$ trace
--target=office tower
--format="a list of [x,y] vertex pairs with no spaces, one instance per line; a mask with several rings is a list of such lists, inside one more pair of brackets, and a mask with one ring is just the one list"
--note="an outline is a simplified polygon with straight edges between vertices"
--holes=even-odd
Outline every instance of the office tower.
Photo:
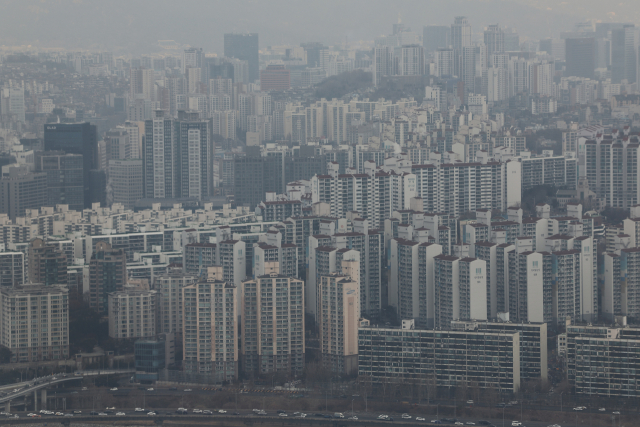
[[28,165],[9,167],[9,174],[4,176],[0,180],[0,213],[6,213],[12,220],[20,216],[24,216],[27,209],[39,209],[47,204],[48,200],[47,189],[47,173],[29,172]]
[[213,169],[214,145],[210,138],[209,125],[209,121],[202,121],[192,118],[188,118],[184,120],[178,120],[175,127],[177,141],[179,145],[179,155],[181,160],[180,171],[180,178],[181,184],[180,193],[181,197],[190,198],[201,200],[213,194]]
[[435,309],[434,324],[436,328],[448,328],[452,320],[487,320],[486,261],[473,258],[460,258],[448,255],[439,255],[434,258],[435,294]]
[[595,38],[569,38],[565,40],[566,46],[566,75],[594,79],[595,59]]
[[6,287],[15,287],[26,283],[25,278],[25,254],[22,252],[0,252],[0,289]]
[[306,57],[307,67],[314,68],[321,67],[321,52],[327,49],[322,43],[316,42],[311,42],[307,43],[302,43],[300,46],[304,49]]
[[132,158],[131,148],[131,144],[129,140],[129,134],[122,129],[113,129],[106,132],[104,139],[106,146],[106,157],[107,165],[110,160],[122,160]]
[[114,292],[122,291],[127,280],[126,263],[126,256],[123,249],[113,249],[109,243],[99,241],[96,245],[89,264],[89,305],[100,314],[108,314],[108,294]]
[[260,71],[260,87],[261,91],[282,90],[287,90],[291,88],[290,79],[290,71],[283,65],[274,64],[276,65],[268,65],[265,69]]
[[164,112],[156,109],[154,119],[145,121],[145,135],[143,151],[144,183],[144,193],[146,198],[172,198],[178,196],[178,168],[176,167],[178,152],[175,141],[175,132],[172,120],[164,116]]
[[28,280],[32,283],[38,283],[44,286],[61,285],[66,285],[68,281],[67,268],[69,261],[65,253],[54,244],[48,244],[40,238],[36,238],[29,243],[28,252]]
[[[412,322],[403,322],[403,329],[368,327],[360,327],[359,332],[358,364],[360,376],[365,376],[374,384],[388,384],[393,381],[406,385],[413,384],[428,384],[434,387],[458,387],[473,386],[483,390],[517,392],[520,388],[520,345],[519,332],[503,331],[450,331],[448,326],[442,330],[415,329]],[[496,355],[492,357],[479,357],[477,343],[482,343],[482,353]],[[421,378],[416,378],[416,372],[420,372]],[[400,355],[403,363],[398,363]]]
[[634,25],[630,24],[619,28],[612,29],[611,34],[611,79],[612,83],[617,84],[622,82],[622,80],[627,80],[628,84],[636,82],[637,58],[637,50],[636,29]]
[[393,48],[389,46],[377,46],[374,48],[373,69],[373,84],[377,87],[381,82],[383,77],[386,76],[394,75],[396,68],[394,62]]
[[454,53],[453,49],[449,48],[438,48],[435,52],[434,56],[435,68],[435,76],[440,77],[450,76],[454,75],[454,66],[455,62],[454,57]]
[[143,178],[143,161],[140,159],[129,159],[125,160],[110,160],[109,163],[108,183],[107,188],[108,193],[107,198],[112,203],[120,203],[127,209],[133,209],[137,201],[144,197]]
[[131,100],[142,99],[144,100],[155,101],[155,79],[154,70],[149,68],[131,68],[130,73],[130,91],[129,95]]
[[47,187],[47,200],[46,205],[53,207],[60,204],[68,205],[70,210],[82,211],[84,207],[83,164],[83,156],[76,154],[67,154],[55,152],[36,152],[35,157],[35,172],[42,172],[46,174]]
[[467,97],[469,93],[481,93],[481,83],[483,74],[487,67],[487,62],[486,47],[482,45],[476,46],[466,46],[462,48],[461,58],[462,62],[461,69],[461,75],[459,75],[464,83],[465,90]]
[[485,29],[484,34],[484,44],[486,48],[486,63],[490,66],[495,66],[491,61],[491,57],[493,53],[506,51],[505,46],[505,34],[498,24],[490,25]]
[[219,270],[215,272],[208,273],[206,280],[187,286],[182,289],[184,323],[183,328],[183,367],[186,372],[206,374],[213,376],[217,382],[234,381],[238,379],[238,318],[237,289],[235,285],[221,279]]
[[24,123],[25,121],[25,107],[24,88],[20,87],[9,87],[7,88],[3,88],[0,92],[0,99],[2,99],[2,115],[7,116],[11,116],[15,118],[15,120]]
[[[1,344],[12,352],[11,362],[34,362],[67,359],[69,355],[69,323],[68,290],[65,286],[44,286],[36,284],[11,288],[2,288],[0,292],[2,333],[0,337]],[[29,321],[15,321],[23,317],[28,317]]]
[[195,48],[191,47],[183,50],[181,60],[182,74],[186,76],[188,68],[196,68],[201,69],[205,64],[205,57],[202,48]]
[[192,275],[184,274],[181,268],[170,268],[166,273],[155,279],[154,288],[158,291],[159,319],[159,333],[173,333],[180,337],[177,340],[181,342],[182,338],[183,324],[183,310],[182,289],[198,281],[198,276]]
[[241,306],[242,328],[242,359],[245,376],[255,376],[279,372],[291,379],[302,374],[304,367],[305,342],[304,313],[304,281],[274,273],[270,273],[242,283],[242,302]]
[[234,160],[234,196],[236,204],[248,206],[252,209],[262,201],[266,192],[274,192],[277,194],[282,194],[284,190],[283,177],[283,165],[281,159],[274,157],[252,157],[248,156],[242,157],[236,156]]
[[136,288],[113,292],[108,294],[108,317],[109,337],[117,339],[150,338],[158,334],[158,294],[156,290],[144,290]]
[[323,366],[329,371],[339,374],[350,375],[357,374],[358,344],[358,329],[360,317],[359,308],[359,283],[348,276],[336,274],[320,277],[318,292],[317,324],[319,333],[319,340]]
[[420,76],[424,74],[425,65],[424,56],[424,49],[418,45],[406,45],[399,48],[399,64],[397,72],[398,75],[407,76]]
[[92,198],[90,192],[91,181],[90,178],[90,171],[94,169],[98,169],[97,158],[97,143],[96,126],[90,124],[88,122],[75,124],[44,124],[44,147],[45,151],[62,151],[69,154],[79,154],[83,156],[84,208],[90,207]]
[[428,53],[434,52],[440,48],[447,48],[451,45],[450,38],[450,27],[444,26],[429,25],[423,27],[423,44],[424,50]]
[[224,56],[230,58],[235,58],[248,61],[249,67],[249,81],[244,83],[252,83],[259,79],[259,38],[257,33],[245,34],[229,34],[224,34]]
[[467,18],[462,16],[455,17],[454,22],[451,27],[451,42],[454,53],[454,71],[455,75],[460,76],[462,75],[462,52],[464,47],[471,46],[471,26]]
[[520,51],[520,41],[519,34],[513,29],[505,29],[504,32],[504,52],[513,52]]

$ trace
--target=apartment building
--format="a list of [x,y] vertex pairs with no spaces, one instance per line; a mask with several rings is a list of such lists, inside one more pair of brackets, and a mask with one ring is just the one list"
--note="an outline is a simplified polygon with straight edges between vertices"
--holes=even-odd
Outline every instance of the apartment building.
[[518,392],[521,383],[520,370],[520,336],[518,332],[507,332],[432,330],[416,329],[412,327],[400,329],[363,327],[359,329],[358,363],[360,376],[367,376],[374,383],[404,383],[425,384],[429,381],[439,387],[457,387],[474,385],[484,390],[494,390],[498,392]]
[[96,250],[93,254],[89,263],[89,306],[101,314],[108,314],[108,295],[113,292],[123,291],[127,278],[125,252],[121,249],[114,249],[107,243],[99,241],[96,245]]
[[158,304],[159,296],[157,290],[146,290],[130,288],[119,292],[113,292],[108,295],[108,309],[109,337],[117,339],[150,338],[159,333],[158,324]]
[[184,320],[183,325],[183,364],[186,372],[212,375],[216,381],[236,381],[238,376],[238,332],[237,289],[233,283],[223,280],[220,268],[214,267],[208,271],[207,279],[183,288],[182,292]]
[[252,376],[280,372],[291,378],[302,374],[304,367],[305,339],[304,332],[304,281],[274,273],[270,273],[242,283],[242,303],[241,307],[242,327],[242,363],[245,376]]
[[[357,364],[358,358],[358,329],[360,317],[359,297],[360,293],[358,280],[348,275],[334,273],[330,275],[320,277],[317,300],[318,306],[317,311],[317,321],[322,362],[325,369],[338,374],[351,375],[357,374],[358,370]],[[353,269],[359,275],[358,261],[343,261],[343,271]]]
[[22,252],[0,252],[0,289],[6,287],[10,288],[16,286],[23,285],[25,282],[25,254]]
[[172,268],[166,273],[156,278],[154,285],[154,289],[158,291],[159,318],[158,327],[160,333],[173,333],[181,337],[182,332],[183,312],[182,289],[185,287],[194,283],[198,280],[198,276],[184,274],[180,268]]
[[34,362],[64,359],[69,358],[69,323],[68,290],[65,286],[56,285],[44,286],[40,284],[29,285],[0,289],[2,331],[0,338],[1,344],[12,351],[12,362]]
[[61,284],[66,285],[68,280],[67,269],[68,260],[66,255],[57,245],[48,243],[42,239],[36,238],[29,243],[28,252],[28,273],[29,280],[33,283],[41,283],[46,286],[56,284]]
[[621,320],[621,327],[612,327],[592,325],[567,325],[567,377],[570,384],[575,388],[576,394],[583,395],[617,398],[637,398],[640,394],[634,374],[640,367],[640,329],[627,327],[624,316]]
[[451,330],[468,331],[501,332],[502,333],[519,333],[520,353],[520,371],[521,383],[523,384],[527,381],[545,380],[548,378],[547,345],[547,323],[491,322],[454,321],[451,324]]

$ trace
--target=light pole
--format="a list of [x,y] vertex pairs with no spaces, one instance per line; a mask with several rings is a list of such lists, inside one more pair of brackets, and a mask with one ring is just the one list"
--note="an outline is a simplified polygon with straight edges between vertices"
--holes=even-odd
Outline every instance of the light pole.
[[503,427],[505,426],[505,418],[504,414],[505,406],[502,407],[503,411]]
[[354,399],[352,399],[352,417],[354,414],[354,408],[353,403],[354,405]]
[[562,402],[562,398],[563,392],[560,393],[561,405],[561,413],[563,409],[562,409],[563,407]]

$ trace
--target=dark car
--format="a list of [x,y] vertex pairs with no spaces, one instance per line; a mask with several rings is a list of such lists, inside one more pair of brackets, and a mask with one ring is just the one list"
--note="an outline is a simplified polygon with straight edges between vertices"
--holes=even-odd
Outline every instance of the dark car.
[[91,410],[90,415],[98,415],[98,412],[96,411],[92,411]]
[[315,417],[324,417],[324,414],[318,413],[314,414]]
[[177,387],[170,387],[169,390],[174,391],[178,390],[177,389]]
[[324,418],[328,418],[331,419],[332,417],[333,416],[326,414],[328,415],[323,415]]
[[389,421],[394,421],[393,417],[390,417],[386,419]]
[[285,413],[287,412],[283,410],[282,410],[278,410],[276,411],[278,414]]

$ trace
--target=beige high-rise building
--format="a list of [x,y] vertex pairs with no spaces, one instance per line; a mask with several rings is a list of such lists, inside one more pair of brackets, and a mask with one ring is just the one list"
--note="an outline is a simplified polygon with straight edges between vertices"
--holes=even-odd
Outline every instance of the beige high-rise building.
[[304,369],[305,337],[304,332],[304,282],[298,279],[281,275],[277,273],[270,273],[242,283],[242,354],[244,375],[251,376],[279,372],[291,378],[301,375]]
[[182,288],[183,312],[183,366],[185,371],[195,373],[214,375],[216,382],[229,381],[235,381],[238,376],[238,347],[237,288],[233,283],[222,280],[222,266],[208,267],[207,279]]
[[0,343],[12,352],[11,361],[16,362],[35,362],[49,360],[65,359],[69,357],[69,325],[68,302],[68,289],[64,286],[56,285],[44,286],[40,284],[34,284],[12,288],[4,288],[0,291],[1,325]]
[[[317,308],[317,325],[319,330],[322,361],[325,368],[336,373],[349,375],[358,373],[358,330],[360,315],[360,305],[359,301],[360,289],[358,281],[348,276],[334,273],[328,276],[322,276],[318,287]],[[345,263],[360,264],[354,261],[343,261],[343,272]]]
[[158,332],[157,324],[158,316],[158,295],[157,290],[127,289],[120,292],[113,292],[108,295],[108,310],[109,336],[118,339],[147,338],[155,336]]

